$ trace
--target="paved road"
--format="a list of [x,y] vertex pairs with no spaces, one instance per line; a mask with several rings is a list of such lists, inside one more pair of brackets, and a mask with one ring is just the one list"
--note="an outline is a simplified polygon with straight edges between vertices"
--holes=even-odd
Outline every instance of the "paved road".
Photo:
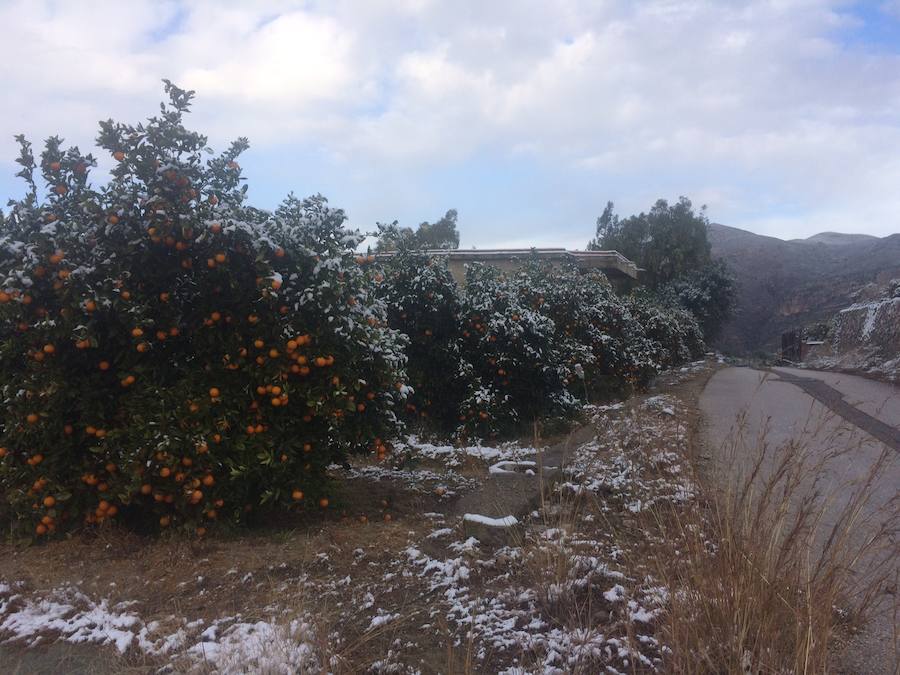
[[[837,497],[832,511],[835,515],[856,484],[865,479],[873,465],[885,453],[885,462],[879,478],[872,487],[871,499],[865,508],[857,533],[860,538],[886,519],[885,513],[896,513],[900,488],[900,388],[856,376],[788,368],[774,368],[769,372],[745,368],[726,368],[713,375],[701,397],[700,405],[706,425],[707,440],[723,480],[733,479],[763,442],[773,449],[794,442],[816,458],[831,457],[823,470],[822,490]],[[897,595],[880,598],[878,617],[848,653],[847,661],[839,666],[846,673],[897,673],[899,665],[893,637]],[[900,558],[881,553],[868,564],[886,561],[895,574],[900,574]],[[899,524],[895,514],[889,521],[896,528]],[[825,527],[835,521],[825,518]]]

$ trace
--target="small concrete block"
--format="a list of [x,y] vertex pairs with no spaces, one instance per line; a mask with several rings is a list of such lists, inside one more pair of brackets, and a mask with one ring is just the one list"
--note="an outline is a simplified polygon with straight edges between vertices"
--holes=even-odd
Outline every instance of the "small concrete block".
[[466,537],[473,537],[483,544],[490,546],[520,546],[524,536],[524,530],[521,522],[515,516],[507,516],[500,518],[493,518],[477,514],[468,513],[464,515],[462,525]]

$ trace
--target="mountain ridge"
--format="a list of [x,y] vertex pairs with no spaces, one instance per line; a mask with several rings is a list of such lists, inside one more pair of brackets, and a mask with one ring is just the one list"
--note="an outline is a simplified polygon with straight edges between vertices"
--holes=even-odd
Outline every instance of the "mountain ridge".
[[736,277],[738,285],[734,316],[725,326],[716,346],[726,352],[740,354],[762,351],[772,352],[779,348],[781,332],[813,323],[829,320],[836,312],[857,300],[870,284],[883,284],[900,275],[900,233],[880,237],[829,232],[820,233],[806,239],[783,240],[712,222],[708,228],[713,257],[727,260]]

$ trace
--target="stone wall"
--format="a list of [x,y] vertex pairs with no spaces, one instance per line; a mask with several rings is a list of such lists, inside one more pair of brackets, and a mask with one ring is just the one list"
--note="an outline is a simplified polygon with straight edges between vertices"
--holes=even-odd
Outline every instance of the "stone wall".
[[834,321],[834,328],[830,342],[830,354],[826,357],[833,367],[874,372],[894,381],[900,381],[900,281],[889,284],[887,297],[851,305],[838,313]]

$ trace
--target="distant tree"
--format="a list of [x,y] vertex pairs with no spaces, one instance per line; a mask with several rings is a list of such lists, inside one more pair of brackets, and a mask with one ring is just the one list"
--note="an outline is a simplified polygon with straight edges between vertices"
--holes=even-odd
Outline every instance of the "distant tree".
[[376,245],[376,252],[380,253],[402,249],[408,249],[415,248],[415,232],[410,227],[400,227],[396,221],[388,224],[378,223],[379,236]]
[[707,237],[708,219],[705,213],[705,206],[695,213],[691,200],[681,196],[676,204],[670,205],[665,199],[659,199],[648,213],[641,213],[621,220],[614,212],[614,205],[610,201],[597,221],[596,237],[588,244],[589,250],[615,250],[632,260],[645,270],[645,283],[652,288],[657,288],[687,273],[701,268],[710,262],[710,245]]
[[724,323],[731,315],[735,294],[735,281],[726,264],[712,259],[708,233],[709,224],[705,206],[695,212],[691,201],[683,196],[673,205],[660,198],[648,212],[621,219],[615,214],[613,202],[608,202],[597,222],[596,236],[588,245],[589,250],[615,250],[632,260],[643,269],[642,278],[645,291],[664,304],[685,309],[692,313],[702,328],[706,340],[711,341],[718,335]]
[[383,252],[405,248],[450,249],[455,249],[459,247],[459,234],[457,228],[457,213],[456,209],[449,209],[443,217],[434,223],[422,222],[415,231],[408,227],[400,227],[396,221],[387,225],[379,225],[380,234],[376,247],[377,252]]

